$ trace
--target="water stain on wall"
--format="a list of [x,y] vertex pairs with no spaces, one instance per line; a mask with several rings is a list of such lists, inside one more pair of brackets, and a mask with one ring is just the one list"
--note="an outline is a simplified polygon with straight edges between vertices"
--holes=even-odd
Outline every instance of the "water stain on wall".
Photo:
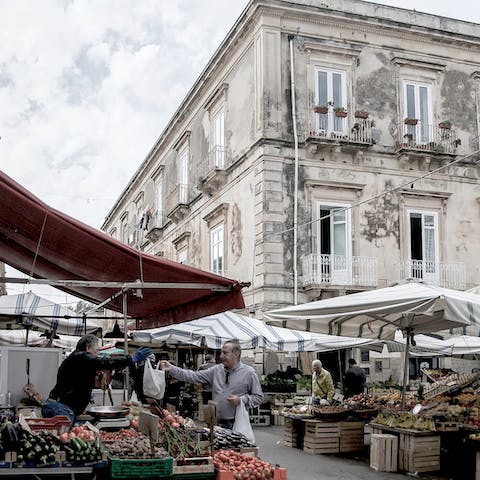
[[377,203],[368,204],[361,221],[363,224],[361,231],[361,235],[365,237],[369,242],[373,242],[379,238],[394,237],[397,243],[400,248],[399,216],[398,198],[394,192],[390,192],[393,186],[391,180],[387,180],[384,185],[384,189],[387,193],[378,199]]

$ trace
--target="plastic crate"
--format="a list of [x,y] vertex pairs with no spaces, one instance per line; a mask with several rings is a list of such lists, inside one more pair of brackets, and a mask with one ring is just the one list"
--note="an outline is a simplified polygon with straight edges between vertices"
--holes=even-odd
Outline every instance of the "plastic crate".
[[111,478],[137,478],[160,477],[171,477],[173,474],[173,458],[169,457],[159,459],[110,459],[111,465]]
[[25,418],[26,421],[32,432],[39,431],[48,431],[57,434],[57,435],[69,430],[71,426],[71,420],[66,416],[55,416],[51,418]]

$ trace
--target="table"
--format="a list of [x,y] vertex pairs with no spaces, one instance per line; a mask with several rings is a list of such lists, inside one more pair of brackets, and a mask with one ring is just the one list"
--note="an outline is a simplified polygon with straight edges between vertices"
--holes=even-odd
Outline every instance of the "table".
[[6,468],[0,469],[0,477],[18,477],[20,476],[24,478],[29,477],[37,479],[40,479],[52,476],[62,476],[62,478],[71,478],[71,480],[75,480],[79,474],[82,475],[94,475],[90,478],[95,479],[97,475],[92,466],[88,467],[61,467],[29,468]]

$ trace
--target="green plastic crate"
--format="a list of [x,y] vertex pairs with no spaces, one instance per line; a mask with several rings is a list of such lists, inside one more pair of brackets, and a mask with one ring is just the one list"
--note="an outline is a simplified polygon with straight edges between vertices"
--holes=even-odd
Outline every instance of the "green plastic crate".
[[154,459],[110,459],[111,463],[111,478],[137,478],[160,477],[172,477],[173,473],[173,458],[167,457],[168,458]]

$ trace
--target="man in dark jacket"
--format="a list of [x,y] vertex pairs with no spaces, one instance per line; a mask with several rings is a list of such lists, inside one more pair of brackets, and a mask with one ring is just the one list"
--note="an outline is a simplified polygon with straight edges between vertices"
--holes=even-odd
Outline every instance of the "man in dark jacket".
[[100,339],[94,335],[86,334],[78,342],[76,348],[61,364],[58,371],[56,384],[50,393],[49,398],[42,407],[42,416],[48,418],[58,415],[67,415],[74,423],[76,416],[82,414],[90,402],[92,393],[95,383],[95,375],[97,371],[104,370],[120,369],[146,359],[151,352],[150,348],[139,348],[133,356],[127,355],[113,357],[99,357]]
[[351,358],[348,361],[349,367],[345,373],[344,382],[344,391],[345,397],[350,397],[364,392],[366,384],[366,376],[364,370],[356,365],[355,359]]

